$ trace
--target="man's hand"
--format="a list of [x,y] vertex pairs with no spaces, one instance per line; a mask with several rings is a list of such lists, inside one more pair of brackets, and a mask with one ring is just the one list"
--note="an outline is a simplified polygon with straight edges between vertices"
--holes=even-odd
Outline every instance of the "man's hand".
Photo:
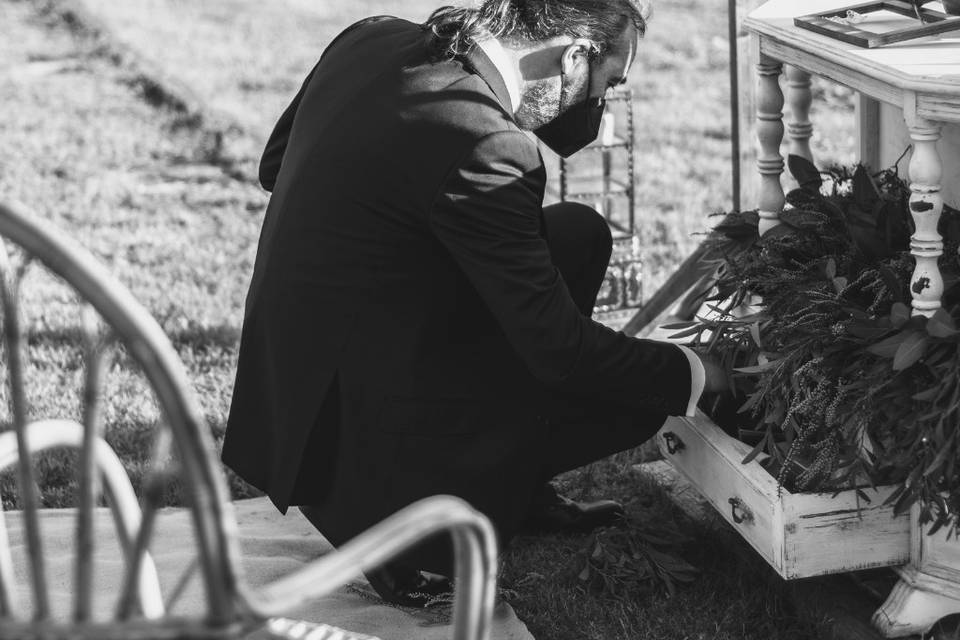
[[705,374],[705,383],[704,392],[713,393],[721,393],[731,390],[730,372],[724,368],[713,358],[701,352],[695,351],[703,366]]

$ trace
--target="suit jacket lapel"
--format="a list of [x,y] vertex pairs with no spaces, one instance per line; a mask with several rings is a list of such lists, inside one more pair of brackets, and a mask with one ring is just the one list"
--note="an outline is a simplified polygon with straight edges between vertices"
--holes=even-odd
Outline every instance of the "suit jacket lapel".
[[[492,90],[510,119],[514,119],[512,104],[507,87],[501,75],[492,62],[482,49],[474,45],[463,58],[464,66],[480,76]],[[547,238],[547,229],[543,212],[541,206],[540,217],[540,233],[542,237]],[[538,155],[543,166],[543,158],[538,145]]]
[[463,58],[466,67],[479,75],[489,86],[508,115],[513,119],[513,111],[511,99],[506,85],[502,77],[492,62],[482,49],[474,45]]

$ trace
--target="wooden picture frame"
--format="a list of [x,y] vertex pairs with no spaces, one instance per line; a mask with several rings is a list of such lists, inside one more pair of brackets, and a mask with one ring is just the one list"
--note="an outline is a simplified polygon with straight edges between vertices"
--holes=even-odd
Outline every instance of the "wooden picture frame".
[[[795,18],[793,22],[796,26],[864,48],[873,48],[913,39],[935,35],[953,30],[960,29],[960,16],[952,16],[942,12],[922,7],[917,8],[910,2],[902,0],[885,0],[881,1],[868,2]],[[856,24],[845,24],[839,21],[846,19],[849,11],[865,16],[883,10],[913,18],[915,25],[882,33],[872,32],[861,28]],[[917,19],[918,13],[923,19]]]

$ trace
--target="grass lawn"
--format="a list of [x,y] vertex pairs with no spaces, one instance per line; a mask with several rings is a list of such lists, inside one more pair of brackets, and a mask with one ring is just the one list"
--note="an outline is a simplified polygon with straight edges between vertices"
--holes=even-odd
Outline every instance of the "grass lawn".
[[[132,71],[113,64],[94,40],[74,35],[43,10],[42,0],[0,0],[0,24],[16,25],[17,38],[0,38],[0,198],[21,201],[92,250],[156,316],[184,361],[214,436],[222,436],[231,390],[243,302],[267,196],[259,188],[214,164],[208,134],[174,110],[149,105]],[[695,523],[678,510],[654,483],[630,468],[644,453],[633,450],[562,478],[563,487],[574,497],[616,497],[628,503],[632,528],[600,535],[600,546],[647,549],[656,537],[700,570],[697,579],[671,594],[632,571],[612,570],[607,579],[581,580],[585,549],[595,550],[598,540],[588,535],[521,539],[506,553],[503,582],[512,603],[538,639],[557,640],[580,638],[806,638],[820,634],[817,620],[800,620],[789,604],[788,590],[758,558],[734,551],[745,544],[718,519]],[[694,234],[708,228],[708,213],[730,206],[724,3],[679,0],[659,6],[631,81],[637,97],[638,218],[650,292],[698,241]],[[122,39],[201,95],[213,107],[241,123],[255,150],[327,42],[350,22],[370,14],[389,13],[422,20],[435,5],[421,0],[309,1],[187,0],[83,0]],[[75,340],[76,308],[57,284],[31,274],[28,319],[32,411],[35,416],[78,417],[82,363]],[[159,414],[142,378],[120,353],[107,377],[106,434],[135,474]],[[852,160],[852,109],[847,93],[818,84],[816,147],[827,160]],[[70,504],[73,488],[54,460],[42,479],[48,506]],[[235,496],[250,495],[248,487],[232,478]]]
[[[726,3],[707,0],[674,0],[656,3],[654,16],[628,84],[635,94],[637,219],[643,252],[645,289],[650,294],[671,274],[673,267],[699,243],[697,235],[710,227],[709,213],[731,207],[729,100]],[[216,110],[240,121],[261,144],[327,43],[346,26],[369,15],[390,14],[421,22],[435,8],[445,3],[438,0],[284,0],[268,4],[255,0],[206,0],[200,4],[178,0],[80,0],[127,42],[197,92]],[[854,161],[853,109],[848,90],[817,81],[811,117],[816,124],[812,146],[823,164]]]

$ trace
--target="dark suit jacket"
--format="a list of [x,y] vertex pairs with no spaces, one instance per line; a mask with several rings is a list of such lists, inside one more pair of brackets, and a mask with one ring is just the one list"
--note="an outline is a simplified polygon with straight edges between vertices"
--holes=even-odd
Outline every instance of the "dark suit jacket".
[[419,25],[388,17],[354,24],[329,46],[272,133],[261,164],[261,183],[272,190],[247,301],[234,393],[222,459],[247,481],[266,492],[281,510],[298,503],[316,506],[324,532],[336,545],[417,498],[439,493],[460,495],[491,516],[503,535],[508,537],[526,509],[544,467],[539,447],[550,428],[543,418],[545,392],[557,390],[629,412],[683,413],[690,395],[690,369],[678,347],[626,337],[580,315],[550,257],[541,214],[546,173],[536,143],[513,122],[505,83],[479,48],[463,59],[431,61],[430,33]]

